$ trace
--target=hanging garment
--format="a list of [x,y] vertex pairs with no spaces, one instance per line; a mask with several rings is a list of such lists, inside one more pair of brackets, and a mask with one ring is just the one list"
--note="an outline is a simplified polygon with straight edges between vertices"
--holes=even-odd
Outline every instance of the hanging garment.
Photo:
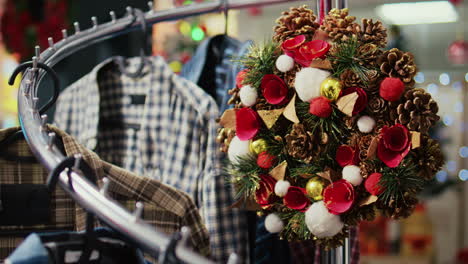
[[[86,215],[83,209],[76,205],[70,197],[60,188],[55,188],[50,197],[48,206],[41,204],[41,208],[50,208],[40,212],[30,210],[39,202],[31,204],[37,197],[41,198],[41,193],[34,189],[22,196],[31,197],[22,204],[14,203],[15,197],[4,191],[13,188],[32,185],[44,189],[48,174],[45,170],[34,158],[25,140],[19,140],[1,149],[2,154],[0,158],[0,187],[3,209],[0,213],[0,220],[4,214],[21,216],[16,218],[17,224],[11,223],[1,223],[0,228],[0,259],[5,258],[30,232],[42,232],[64,230],[81,230],[85,229]],[[203,223],[193,200],[186,194],[160,182],[146,177],[141,177],[101,160],[96,154],[83,147],[71,136],[53,126],[49,126],[50,131],[55,132],[63,145],[64,154],[70,156],[77,154],[81,154],[85,163],[89,166],[96,177],[98,185],[102,187],[102,178],[107,177],[110,181],[108,195],[129,210],[133,210],[137,201],[142,202],[144,206],[143,219],[160,230],[169,234],[179,231],[184,226],[188,226],[191,230],[189,241],[196,251],[205,255],[209,255],[209,242],[208,233]],[[17,127],[0,130],[0,142],[21,129]],[[33,221],[37,214],[41,215],[46,214],[45,220],[41,217],[41,222],[24,224],[24,218]],[[8,159],[4,157],[20,155],[22,158]]]
[[228,109],[228,101],[230,97],[228,90],[234,88],[236,84],[236,74],[242,70],[242,66],[234,61],[246,54],[253,41],[242,42],[226,35],[218,35],[205,40],[200,44],[190,61],[186,63],[183,67],[180,75],[185,78],[195,83],[203,89],[215,99],[221,111]]
[[[246,239],[244,219],[240,218],[240,210],[228,208],[233,204],[233,192],[226,183],[220,163],[217,145],[215,141],[217,125],[215,120],[219,114],[218,108],[212,98],[194,84],[174,74],[161,57],[151,57],[145,68],[143,77],[136,79],[129,78],[120,73],[112,58],[95,67],[92,72],[82,78],[64,91],[59,98],[55,123],[75,137],[87,147],[95,151],[105,160],[141,175],[155,179],[188,193],[195,201],[204,219],[209,232],[212,257],[219,262],[227,261],[229,254],[235,252],[244,260]],[[141,58],[127,60],[131,73],[137,68]]]
[[[84,232],[57,232],[53,233],[41,233],[43,234],[34,233],[30,234],[12,254],[5,260],[5,264],[47,264],[51,263],[62,264],[68,264],[77,263],[86,245],[86,236]],[[105,228],[98,228],[93,231],[96,241],[96,248],[92,248],[89,264],[126,264],[130,263],[139,264],[145,264],[146,262],[141,252],[119,239],[117,235],[109,229]]]

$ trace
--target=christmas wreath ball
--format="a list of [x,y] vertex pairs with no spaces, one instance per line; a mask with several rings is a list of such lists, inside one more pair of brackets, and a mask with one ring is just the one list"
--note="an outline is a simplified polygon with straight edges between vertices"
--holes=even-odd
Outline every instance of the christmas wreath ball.
[[236,87],[230,90],[232,108],[222,113],[218,138],[222,151],[229,153],[228,175],[237,193],[237,206],[245,206],[267,216],[266,229],[288,240],[301,240],[314,239],[328,248],[340,246],[348,233],[348,228],[364,220],[372,220],[378,210],[387,217],[398,218],[409,216],[418,202],[417,195],[443,165],[443,158],[438,142],[429,137],[428,131],[439,120],[437,103],[425,90],[414,87],[417,70],[412,53],[395,49],[385,50],[387,33],[381,22],[365,19],[360,23],[344,9],[332,9],[319,24],[313,12],[304,5],[282,13],[277,22],[272,41],[252,46],[248,54],[238,60],[245,68],[238,77]]

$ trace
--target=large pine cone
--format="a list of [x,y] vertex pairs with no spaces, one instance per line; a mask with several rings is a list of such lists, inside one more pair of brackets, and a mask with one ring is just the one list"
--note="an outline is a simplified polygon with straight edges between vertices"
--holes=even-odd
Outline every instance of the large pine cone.
[[[423,89],[419,88],[417,89],[412,89],[405,92],[400,104],[395,107],[392,107],[390,112],[390,118],[396,122],[407,126],[407,128],[414,131],[418,131],[423,133],[427,133],[430,127],[434,125],[440,118],[437,114],[439,109],[436,101],[432,99],[431,95]],[[392,103],[392,106],[396,106],[396,103]]]
[[396,200],[392,200],[387,204],[378,201],[377,206],[382,211],[385,216],[395,219],[407,218],[411,215],[419,201],[415,196],[407,192],[404,194],[402,199]]
[[320,29],[327,33],[329,38],[335,42],[341,42],[346,41],[352,38],[357,38],[361,30],[359,24],[355,23],[356,17],[348,15],[349,11],[347,8],[343,9],[337,9],[333,8],[325,17],[322,25]]
[[377,62],[378,58],[382,55],[382,51],[377,45],[370,43],[362,45],[358,46],[356,57],[359,59],[359,63],[367,68],[373,67],[377,68],[378,67]]
[[340,79],[343,85],[343,88],[354,87],[361,87],[363,86],[361,78],[352,70],[351,69],[347,69],[340,75]]
[[314,135],[308,131],[306,131],[305,127],[301,124],[294,124],[290,133],[285,137],[287,145],[288,154],[295,158],[303,160],[306,163],[310,163],[319,151],[320,145],[319,147],[320,139],[318,136]]
[[294,7],[290,8],[290,11],[286,11],[282,12],[282,16],[277,19],[276,22],[278,25],[274,27],[275,35],[273,36],[273,40],[280,43],[287,39],[292,38],[299,35],[305,35],[310,41],[320,25],[315,22],[316,17],[311,9],[308,9],[306,5],[304,5],[300,7]]
[[426,180],[431,180],[437,172],[441,170],[444,165],[444,156],[439,145],[438,141],[432,139],[428,137],[424,137],[421,142],[421,146],[414,151],[413,150],[413,154],[418,165],[419,171],[419,175]]
[[377,96],[370,96],[369,99],[366,109],[369,114],[374,117],[374,118],[377,122],[378,126],[383,125],[389,125],[393,123],[393,118],[391,121],[388,114],[389,104],[390,103],[382,98],[383,97]]
[[362,24],[361,31],[359,37],[360,42],[363,43],[371,43],[376,45],[382,48],[385,48],[387,43],[387,34],[386,29],[379,20],[378,22],[377,20],[374,24],[372,19],[364,19],[366,18],[362,19]]
[[409,87],[413,87],[415,83],[413,79],[417,72],[417,68],[415,64],[413,55],[409,52],[405,52],[401,51],[394,47],[393,49],[386,51],[378,58],[377,62],[380,66],[380,69],[382,73],[390,77],[399,78]]

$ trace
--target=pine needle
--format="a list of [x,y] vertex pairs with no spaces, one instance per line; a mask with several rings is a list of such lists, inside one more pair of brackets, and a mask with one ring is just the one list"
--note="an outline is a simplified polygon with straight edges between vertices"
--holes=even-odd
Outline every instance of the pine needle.
[[333,68],[333,77],[339,78],[342,73],[348,69],[352,70],[356,74],[357,74],[364,84],[367,85],[368,81],[368,73],[370,69],[363,65],[368,65],[366,57],[371,51],[359,54],[358,50],[359,46],[359,42],[354,38],[353,38],[343,42],[336,44],[328,58],[332,62]]
[[384,192],[379,195],[379,199],[383,202],[387,204],[392,200],[397,201],[404,201],[404,194],[407,192],[413,194],[419,192],[423,188],[425,180],[417,174],[416,166],[411,162],[407,162],[403,161],[398,167],[394,168],[385,167],[382,171],[382,176],[379,183],[384,188]]
[[273,74],[273,70],[275,69],[275,63],[278,56],[277,52],[278,44],[274,42],[270,41],[262,44],[255,44],[251,46],[248,53],[244,56],[235,61],[241,64],[249,70],[246,75],[243,84],[249,84],[256,88],[260,88],[261,81],[264,75],[269,74]]

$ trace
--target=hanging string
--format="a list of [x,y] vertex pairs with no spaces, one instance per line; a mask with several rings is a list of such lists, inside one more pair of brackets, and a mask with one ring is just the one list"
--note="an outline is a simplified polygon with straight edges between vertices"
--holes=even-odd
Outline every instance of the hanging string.
[[319,0],[319,4],[318,6],[319,10],[318,14],[319,12],[319,23],[322,24],[323,22],[323,20],[325,16],[325,0]]

